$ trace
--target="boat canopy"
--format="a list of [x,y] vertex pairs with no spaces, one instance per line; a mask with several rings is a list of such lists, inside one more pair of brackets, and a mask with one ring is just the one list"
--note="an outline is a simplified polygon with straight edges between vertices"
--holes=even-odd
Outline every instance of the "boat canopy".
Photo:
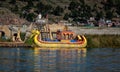
[[57,38],[61,40],[62,39],[70,40],[70,39],[74,38],[75,34],[74,32],[66,30],[67,31],[61,31],[57,32]]
[[71,31],[62,31],[61,34],[70,35],[75,33]]

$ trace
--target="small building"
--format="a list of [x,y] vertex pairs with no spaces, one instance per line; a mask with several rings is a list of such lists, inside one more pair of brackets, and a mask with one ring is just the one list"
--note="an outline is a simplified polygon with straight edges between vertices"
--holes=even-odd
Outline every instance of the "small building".
[[106,27],[106,24],[105,19],[100,19],[98,22],[98,26],[101,27]]
[[9,39],[11,38],[11,32],[8,26],[9,25],[0,25],[0,37],[10,38]]
[[88,26],[95,26],[95,24],[94,24],[96,21],[94,17],[90,17],[90,19],[88,21]]
[[120,27],[120,18],[112,18],[112,22],[113,26]]

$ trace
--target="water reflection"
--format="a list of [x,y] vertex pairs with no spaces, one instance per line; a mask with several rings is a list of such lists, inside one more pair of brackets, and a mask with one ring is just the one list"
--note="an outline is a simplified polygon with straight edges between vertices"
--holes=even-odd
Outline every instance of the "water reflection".
[[72,49],[66,48],[60,48],[62,49],[56,48],[0,48],[0,72],[120,72],[120,59],[119,61],[120,55],[120,48],[116,49],[110,48],[91,48],[93,49],[87,48],[70,48]]
[[120,72],[120,59],[119,61],[120,55],[120,48],[93,48],[89,50],[87,50],[87,57],[86,55],[87,60],[86,58],[87,68],[86,69],[90,71],[88,72],[95,72],[93,71],[98,72]]
[[[84,68],[85,62],[86,52],[86,48],[84,48],[78,49],[80,48],[72,49],[68,49],[64,48],[66,49],[51,48],[50,49],[46,48],[35,48],[34,51],[35,56],[39,56],[38,55],[40,56],[35,58],[35,63],[37,64],[34,64],[35,68],[35,71],[44,72],[49,72],[47,71],[52,72],[78,72],[82,70],[83,71],[85,71],[85,66]],[[40,64],[39,69],[37,65],[39,64],[39,66]]]
[[80,72],[85,72],[86,60],[86,52],[87,52],[86,48],[80,48],[82,49],[78,48],[73,49],[63,48],[62,49],[56,48],[9,48],[11,49],[7,48],[0,48],[0,72],[78,72],[82,71]]

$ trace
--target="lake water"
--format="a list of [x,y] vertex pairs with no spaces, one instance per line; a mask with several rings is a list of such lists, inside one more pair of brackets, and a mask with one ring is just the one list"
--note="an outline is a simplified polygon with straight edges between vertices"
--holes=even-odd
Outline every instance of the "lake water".
[[22,47],[24,48],[0,48],[0,72],[120,72],[120,48],[80,48],[71,48],[73,49],[64,48],[58,49],[60,48],[26,48]]

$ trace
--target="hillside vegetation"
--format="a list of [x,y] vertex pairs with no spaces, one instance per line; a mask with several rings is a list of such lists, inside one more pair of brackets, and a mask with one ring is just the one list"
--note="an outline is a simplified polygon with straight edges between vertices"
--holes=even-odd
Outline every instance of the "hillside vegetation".
[[35,21],[35,19],[40,12],[43,16],[44,17],[48,17],[49,19],[49,20],[53,21],[66,20],[77,22],[78,21],[81,19],[89,19],[91,17],[95,17],[96,20],[99,20],[101,18],[112,19],[114,17],[119,17],[120,13],[120,0],[0,0],[0,9],[2,9],[0,13],[0,15],[1,15],[5,14],[2,12],[5,12],[9,10],[11,12],[7,14],[9,15],[14,13],[17,16],[31,22]]

